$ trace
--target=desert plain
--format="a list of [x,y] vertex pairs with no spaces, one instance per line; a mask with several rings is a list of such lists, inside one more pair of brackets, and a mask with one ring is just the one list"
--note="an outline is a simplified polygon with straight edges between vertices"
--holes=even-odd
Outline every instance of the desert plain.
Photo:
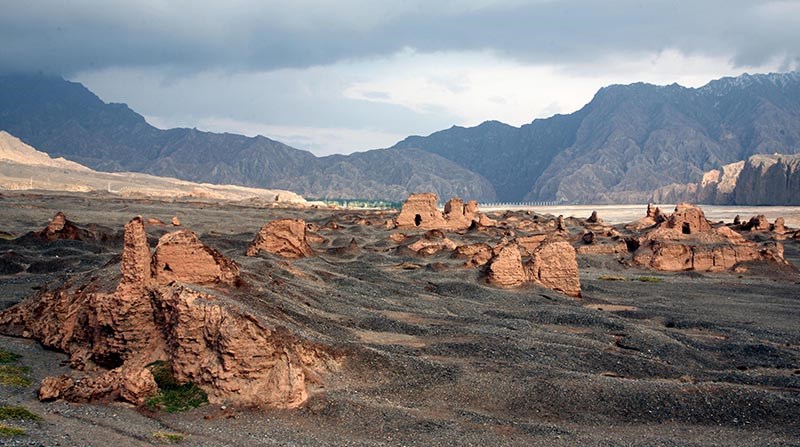
[[[279,446],[610,446],[659,446],[800,446],[800,242],[791,235],[779,238],[785,263],[758,262],[739,269],[660,271],[637,264],[625,250],[577,250],[580,298],[533,283],[504,288],[487,281],[486,266],[469,267],[449,248],[414,251],[410,242],[448,240],[455,246],[486,243],[490,247],[558,225],[556,217],[528,211],[486,213],[496,226],[442,231],[392,227],[397,211],[262,206],[258,203],[124,198],[101,193],[2,192],[0,309],[7,309],[31,297],[97,271],[119,271],[123,227],[136,216],[162,221],[145,225],[149,246],[155,247],[160,237],[179,228],[169,224],[177,216],[181,227],[194,231],[202,242],[238,265],[241,281],[229,294],[239,307],[266,326],[283,329],[324,348],[337,360],[309,389],[307,399],[293,408],[255,407],[213,402],[185,412],[169,413],[112,399],[86,403],[38,400],[39,383],[46,377],[75,373],[68,355],[26,338],[1,336],[0,348],[22,355],[16,363],[28,369],[29,385],[0,387],[0,405],[20,405],[41,416],[41,421],[9,421],[27,432],[25,436],[0,439],[2,445],[69,446],[135,446],[177,442],[189,446],[270,445]],[[248,247],[263,224],[278,219],[302,219],[316,238],[309,238],[313,256],[293,259],[265,252],[246,257]],[[102,240],[44,240],[24,235],[44,229],[59,210],[75,225],[106,235]],[[562,237],[580,248],[588,214],[565,219]],[[776,237],[767,231],[747,237],[762,242]],[[609,227],[625,235],[621,224]],[[226,294],[226,286],[209,286]]]

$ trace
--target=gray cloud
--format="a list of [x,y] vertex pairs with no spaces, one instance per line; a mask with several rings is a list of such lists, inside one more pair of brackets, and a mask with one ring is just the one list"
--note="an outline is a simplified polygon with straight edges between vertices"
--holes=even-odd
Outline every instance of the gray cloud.
[[376,57],[411,47],[423,52],[434,51],[494,50],[523,61],[546,64],[590,63],[609,54],[640,54],[671,48],[687,54],[724,55],[739,65],[755,65],[774,58],[784,58],[793,66],[800,55],[800,9],[797,2],[783,1],[707,0],[702,2],[655,0],[645,2],[629,0],[605,2],[568,0],[558,1],[394,1],[340,0],[336,2],[314,1],[236,1],[228,2],[156,1],[125,2],[103,1],[29,1],[4,3],[0,17],[0,71],[41,71],[69,75],[77,72],[115,67],[167,66],[177,73],[221,69],[234,72],[268,70],[329,64],[344,59]]

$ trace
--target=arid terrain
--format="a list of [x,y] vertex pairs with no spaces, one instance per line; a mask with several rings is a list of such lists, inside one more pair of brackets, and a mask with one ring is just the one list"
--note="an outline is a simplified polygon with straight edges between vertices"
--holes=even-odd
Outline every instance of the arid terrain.
[[[256,203],[138,199],[103,194],[3,192],[0,198],[0,310],[83,277],[90,284],[117,281],[124,244],[123,227],[137,216],[155,220],[144,225],[151,250],[163,235],[181,228],[193,230],[202,242],[239,266],[236,285],[210,285],[196,290],[221,295],[266,327],[285,329],[330,354],[338,366],[322,372],[297,409],[257,408],[214,402],[192,410],[172,414],[117,401],[89,403],[38,400],[39,383],[46,377],[74,373],[69,356],[30,339],[1,336],[0,347],[23,356],[16,363],[29,369],[30,386],[0,386],[0,405],[21,405],[43,417],[39,422],[3,421],[26,430],[26,435],[0,439],[0,445],[85,446],[139,446],[168,442],[157,434],[178,434],[186,446],[270,445],[303,446],[576,446],[787,446],[800,445],[800,310],[800,242],[792,229],[778,232],[777,225],[735,233],[726,226],[709,227],[687,208],[672,239],[663,239],[671,223],[652,210],[636,229],[586,221],[589,213],[562,220],[525,211],[487,213],[477,224],[429,231],[424,215],[411,213],[411,227],[394,228],[392,221],[403,222],[398,212],[261,207]],[[279,219],[304,219],[311,256],[294,257],[247,249],[264,224]],[[552,289],[571,290],[558,273],[537,267],[541,234],[556,234],[576,248],[581,297],[568,296]],[[26,233],[42,231],[58,211],[96,237],[85,240],[48,240]],[[523,252],[524,268],[540,271],[510,288],[489,283],[493,278],[508,279],[500,269],[504,246]],[[490,245],[485,266],[468,267],[453,247]],[[663,246],[690,246],[692,270],[672,266]],[[717,251],[706,260],[695,243],[734,251],[737,263],[721,262]],[[775,238],[783,245],[782,258],[775,249]],[[637,220],[649,211],[641,208]]]

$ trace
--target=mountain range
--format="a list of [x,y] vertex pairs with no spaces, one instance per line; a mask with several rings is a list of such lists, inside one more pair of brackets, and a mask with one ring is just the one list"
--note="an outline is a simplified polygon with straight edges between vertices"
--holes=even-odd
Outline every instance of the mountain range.
[[637,203],[647,201],[657,189],[670,185],[701,182],[704,173],[758,154],[792,154],[800,152],[800,72],[779,74],[747,75],[716,80],[700,88],[643,84],[613,85],[600,89],[587,105],[574,113],[536,120],[519,128],[491,120],[472,128],[454,127],[426,136],[410,136],[391,148],[321,158],[267,138],[205,132],[194,129],[156,129],[124,104],[106,104],[80,84],[45,76],[0,76],[0,127],[50,155],[75,161],[95,169],[111,171],[137,171],[189,180],[293,190],[308,197],[355,198],[402,200],[412,191],[434,191],[441,197],[457,196],[484,201],[544,200],[577,203]]
[[77,163],[60,158],[55,159],[26,144],[14,136],[4,131],[0,131],[0,190],[35,190],[85,192],[99,192],[119,195],[124,197],[206,199],[234,201],[243,201],[249,204],[268,205],[278,202],[300,205],[307,203],[302,197],[290,191],[192,182],[140,173],[122,172],[97,172]]
[[308,197],[384,199],[401,200],[416,191],[437,191],[443,197],[456,196],[487,200],[495,198],[494,188],[485,178],[435,154],[420,150],[402,151],[380,150],[318,158],[307,151],[299,150],[262,136],[252,137],[226,133],[214,133],[184,128],[161,130],[152,126],[125,104],[106,104],[82,85],[55,77],[35,75],[0,76],[0,128],[54,157],[64,157],[96,170],[141,172],[192,181],[291,190]]

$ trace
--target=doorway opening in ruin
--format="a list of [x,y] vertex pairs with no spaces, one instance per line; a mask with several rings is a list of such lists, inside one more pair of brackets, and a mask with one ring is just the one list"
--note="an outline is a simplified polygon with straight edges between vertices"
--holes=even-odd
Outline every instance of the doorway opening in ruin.
[[420,214],[416,214],[414,219],[415,225],[415,226],[419,226],[421,224],[422,220],[421,216]]
[[682,233],[685,234],[690,234],[691,232],[690,224],[688,222],[684,222],[682,225]]

